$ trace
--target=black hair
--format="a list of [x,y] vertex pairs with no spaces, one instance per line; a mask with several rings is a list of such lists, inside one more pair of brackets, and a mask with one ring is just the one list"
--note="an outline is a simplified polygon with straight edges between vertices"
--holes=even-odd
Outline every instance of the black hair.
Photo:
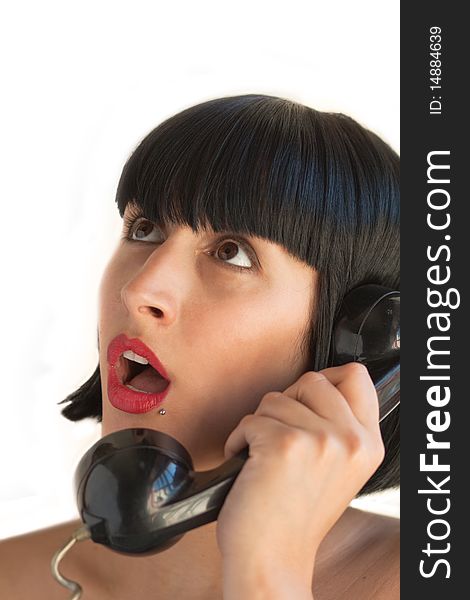
[[[184,110],[162,122],[140,142],[125,164],[117,188],[116,201],[121,218],[129,201],[136,202],[144,217],[156,223],[168,221],[191,227],[195,233],[208,224],[216,231],[229,230],[265,238],[282,245],[294,257],[309,264],[319,272],[311,326],[301,345],[310,358],[309,370],[319,370],[328,366],[331,333],[342,299],[348,291],[361,284],[373,283],[399,290],[399,157],[385,141],[344,114],[319,111],[294,101],[273,96],[249,94],[210,100]],[[384,462],[357,495],[399,486],[399,407],[380,424],[386,452]],[[61,402],[69,402],[61,413],[73,422],[90,416],[101,422],[102,414],[99,364],[90,379]]]

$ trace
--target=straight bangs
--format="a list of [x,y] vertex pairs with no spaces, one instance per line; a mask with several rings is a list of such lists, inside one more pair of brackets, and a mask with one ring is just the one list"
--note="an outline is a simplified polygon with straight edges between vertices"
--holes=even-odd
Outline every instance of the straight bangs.
[[[121,218],[128,202],[136,203],[143,216],[158,225],[168,222],[191,227],[195,233],[209,225],[215,232],[232,231],[260,237],[282,245],[291,255],[322,271],[331,260],[331,250],[340,235],[345,257],[350,255],[353,242],[351,236],[363,231],[364,214],[378,214],[357,202],[358,188],[365,204],[378,190],[362,185],[362,171],[377,171],[376,154],[370,151],[371,139],[366,131],[358,137],[356,123],[352,144],[349,117],[320,112],[289,100],[266,95],[246,95],[211,100],[187,109],[164,121],[143,139],[125,164],[117,189],[116,200]],[[371,233],[378,224],[368,220]],[[359,243],[367,251],[366,239]],[[385,179],[393,174],[384,173]]]

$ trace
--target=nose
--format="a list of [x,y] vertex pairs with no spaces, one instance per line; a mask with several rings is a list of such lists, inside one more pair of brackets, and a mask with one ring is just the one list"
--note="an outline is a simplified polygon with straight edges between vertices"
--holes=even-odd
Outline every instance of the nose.
[[189,255],[189,250],[174,240],[167,239],[164,243],[156,248],[121,289],[121,297],[123,304],[135,319],[147,321],[152,318],[168,325],[175,321],[184,295],[184,290],[190,277],[189,266],[183,257]]

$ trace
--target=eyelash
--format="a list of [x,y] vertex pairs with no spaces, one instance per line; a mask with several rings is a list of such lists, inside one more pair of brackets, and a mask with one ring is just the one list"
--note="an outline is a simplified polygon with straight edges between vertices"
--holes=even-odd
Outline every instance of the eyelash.
[[[123,219],[124,225],[124,233],[121,238],[122,240],[130,242],[138,242],[141,240],[133,240],[130,236],[131,230],[134,224],[140,219],[154,224],[140,215],[136,215],[131,212],[130,215],[124,215]],[[226,241],[234,241],[244,248],[253,265],[256,265],[256,261],[253,252],[247,244],[247,243],[233,236],[227,236],[220,239],[215,242],[219,245]],[[223,266],[233,269],[241,273],[245,273],[254,271],[256,267],[255,266],[249,267],[244,267],[236,265],[217,259]],[[215,251],[210,251],[209,255],[214,257]]]

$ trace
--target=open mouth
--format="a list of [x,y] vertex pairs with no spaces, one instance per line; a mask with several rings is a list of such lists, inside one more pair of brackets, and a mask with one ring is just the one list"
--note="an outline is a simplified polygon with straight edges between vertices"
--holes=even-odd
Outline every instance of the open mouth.
[[123,385],[132,390],[151,394],[160,393],[164,391],[168,386],[170,382],[162,376],[159,372],[154,369],[150,363],[146,364],[142,364],[126,357],[122,354],[116,363],[115,368],[119,380]]

